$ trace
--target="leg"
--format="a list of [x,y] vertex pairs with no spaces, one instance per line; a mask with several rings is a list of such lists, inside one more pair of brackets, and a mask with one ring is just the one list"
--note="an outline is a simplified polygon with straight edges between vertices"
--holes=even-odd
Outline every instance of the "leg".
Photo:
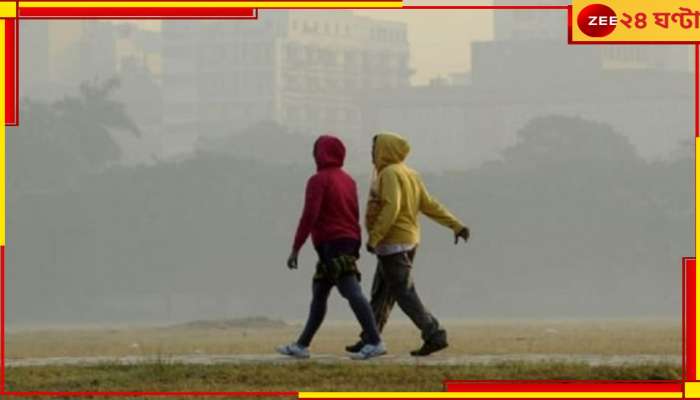
[[324,320],[327,308],[327,300],[333,286],[329,281],[317,279],[312,282],[312,298],[309,315],[304,329],[297,341],[298,344],[305,347],[309,346],[313,337]]
[[[383,276],[383,268],[382,263],[378,261],[373,280],[371,292],[371,298],[370,303],[378,331],[381,334],[396,301],[396,299],[388,289],[386,282]],[[354,346],[360,347],[363,342],[369,342],[369,335],[364,332],[360,334],[361,341]]]
[[371,304],[373,312],[379,332],[382,332],[388,320],[390,314],[396,302],[396,298],[387,286],[386,278],[384,276],[384,267],[379,259],[378,262],[372,286],[371,295]]
[[347,299],[358,321],[362,327],[367,340],[364,342],[374,345],[378,344],[380,340],[379,334],[372,310],[369,303],[363,294],[360,286],[355,275],[346,275],[340,279],[337,285],[339,291],[344,298]]
[[411,274],[413,252],[404,252],[388,256],[381,257],[384,265],[384,277],[389,290],[395,297],[401,309],[413,322],[421,331],[423,340],[427,342],[439,340],[446,341],[446,333],[440,326],[439,322],[424,306],[417,293]]

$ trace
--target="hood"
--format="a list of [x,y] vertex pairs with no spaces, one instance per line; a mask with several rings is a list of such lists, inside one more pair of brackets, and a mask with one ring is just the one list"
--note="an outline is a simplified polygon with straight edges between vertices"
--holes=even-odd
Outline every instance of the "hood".
[[404,161],[410,152],[410,146],[407,140],[398,134],[390,132],[382,132],[375,136],[374,149],[374,161],[376,169],[380,171],[388,165],[400,163]]
[[343,166],[346,151],[344,145],[340,139],[331,135],[322,135],[315,141],[313,154],[318,170],[329,168],[337,168]]

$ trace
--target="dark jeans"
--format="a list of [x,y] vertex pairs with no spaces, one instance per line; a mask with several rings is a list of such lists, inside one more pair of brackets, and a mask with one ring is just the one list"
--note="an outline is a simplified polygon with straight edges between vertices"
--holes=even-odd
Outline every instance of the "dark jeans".
[[[412,264],[415,254],[415,250],[384,256],[378,256],[378,263],[372,284],[371,305],[378,328],[381,333],[386,324],[393,307],[397,303],[402,310],[420,330],[424,341],[446,341],[446,331],[440,327],[439,321],[425,308],[418,295],[411,274]],[[364,331],[361,335],[362,340],[366,342],[370,338]]]
[[[348,274],[340,277],[336,285],[340,293],[349,303],[365,334],[365,342],[371,344],[378,344],[380,341],[379,333],[369,303],[363,294],[357,276],[353,274]],[[309,315],[304,329],[297,341],[298,344],[307,347],[309,346],[315,334],[324,320],[327,309],[327,301],[334,284],[329,279],[314,279],[312,285],[312,298]]]

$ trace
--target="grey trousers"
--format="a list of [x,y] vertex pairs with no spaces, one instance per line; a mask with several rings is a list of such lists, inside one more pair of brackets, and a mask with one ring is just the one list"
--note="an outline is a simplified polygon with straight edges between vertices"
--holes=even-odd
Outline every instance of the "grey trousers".
[[[393,307],[397,302],[401,309],[412,321],[421,332],[422,339],[427,342],[436,341],[446,341],[446,331],[440,327],[439,321],[425,308],[417,293],[411,274],[412,265],[415,254],[415,250],[384,256],[378,256],[378,262],[372,285],[370,304],[380,333],[386,324]],[[367,343],[368,336],[363,332],[360,337]]]

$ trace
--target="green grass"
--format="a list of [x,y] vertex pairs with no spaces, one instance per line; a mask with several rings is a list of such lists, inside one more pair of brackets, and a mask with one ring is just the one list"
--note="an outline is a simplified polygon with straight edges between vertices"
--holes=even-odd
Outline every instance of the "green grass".
[[677,380],[682,376],[679,365],[661,364],[618,366],[590,366],[586,364],[541,362],[534,363],[516,362],[482,365],[436,366],[373,364],[351,363],[327,364],[304,362],[280,364],[245,364],[197,365],[160,362],[147,364],[129,365],[106,364],[90,366],[13,367],[7,369],[7,389],[11,391],[237,391],[442,391],[442,381],[450,379],[584,380]]

